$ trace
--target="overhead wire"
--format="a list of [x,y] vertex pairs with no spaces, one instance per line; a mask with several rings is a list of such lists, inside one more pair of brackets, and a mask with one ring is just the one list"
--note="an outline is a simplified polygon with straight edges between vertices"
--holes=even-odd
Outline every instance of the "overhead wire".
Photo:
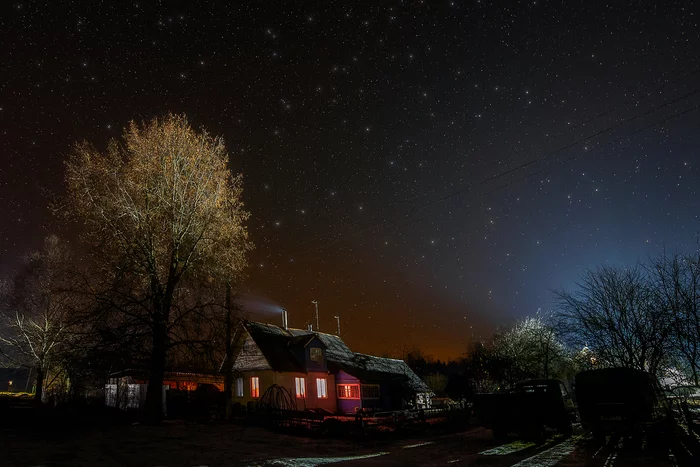
[[[612,126],[599,131],[589,136],[585,137],[545,155],[507,169],[483,180],[482,185],[494,180],[530,166],[545,158],[550,157],[577,145],[618,128],[626,124],[648,115],[697,93],[700,89],[696,89],[674,100],[663,103],[641,114],[624,119]],[[610,114],[616,110],[639,100],[635,98],[630,98],[597,115],[575,125],[562,132],[548,137],[545,141],[561,136],[589,123]],[[640,99],[646,99],[667,87],[700,73],[700,68],[697,68],[655,88],[647,91],[645,96]],[[298,248],[311,243],[315,244],[321,240],[339,233],[336,231],[329,231],[308,237],[292,246]],[[393,207],[422,199],[437,191],[433,189],[424,193],[405,200],[390,202],[386,207]],[[499,164],[506,159],[500,160],[488,165]],[[526,150],[520,150],[513,153],[514,156]],[[379,217],[382,213],[378,213],[373,217]],[[409,213],[415,209],[409,209]]]
[[[659,121],[652,123],[632,132],[602,144],[597,147],[569,157],[560,161],[555,165],[560,165],[566,162],[571,161],[583,156],[600,150],[615,143],[629,138],[673,119],[679,118],[699,108],[700,103],[690,108],[666,117]],[[412,219],[408,218],[414,213],[419,212],[469,191],[474,187],[473,183],[465,187],[446,194],[436,199],[410,209],[402,214],[408,220],[400,225],[401,219],[393,222],[395,229],[411,223],[418,223],[431,213]],[[477,193],[477,196],[487,195],[520,182],[541,174],[554,168],[553,165],[504,184]],[[303,255],[312,251],[320,251],[335,245],[344,239],[338,237],[329,243],[323,244],[317,244],[306,250],[300,251],[298,255]],[[359,230],[355,235],[363,235],[378,228],[392,223],[384,220]],[[697,94],[700,90],[696,90],[690,93],[686,93],[682,99],[675,99],[674,103],[691,97]],[[579,142],[579,144],[595,137],[595,135]],[[657,107],[657,111],[667,105]],[[544,157],[537,160],[544,160]]]
[[[574,142],[518,165],[504,170],[481,181],[478,185],[485,185],[493,181],[546,160],[566,150],[610,132],[624,125],[645,117],[700,93],[699,87],[678,97],[655,106],[644,112],[621,120],[612,125],[593,134],[579,139]],[[318,251],[334,245],[341,241],[341,234],[347,231],[349,227],[345,226],[342,230],[325,232],[297,244],[293,247],[299,247],[311,243],[315,244],[311,247],[296,253],[301,256],[312,250]],[[475,184],[470,184],[464,187],[418,206],[413,207],[397,215],[407,218],[413,214],[460,195],[474,188]],[[566,162],[600,149],[623,139],[631,137],[641,132],[688,113],[697,107],[694,107],[642,128],[620,138],[608,142],[592,150],[565,159],[560,162]],[[551,167],[546,167],[541,170],[505,184],[495,187],[495,191],[525,180],[551,169]],[[391,224],[386,219],[382,220],[359,231],[354,235],[362,235],[383,225]],[[657,88],[656,91],[685,78],[700,73],[700,68]],[[319,243],[319,241],[332,236],[338,237],[327,244]],[[595,117],[586,121],[588,122],[609,114],[612,110],[601,113]],[[428,195],[426,194],[413,198],[413,200],[420,199]],[[477,195],[488,194],[488,190]],[[405,202],[394,202],[394,206]],[[652,95],[655,91],[651,91],[646,96]],[[357,221],[355,225],[365,221]],[[395,222],[395,228],[400,226]]]

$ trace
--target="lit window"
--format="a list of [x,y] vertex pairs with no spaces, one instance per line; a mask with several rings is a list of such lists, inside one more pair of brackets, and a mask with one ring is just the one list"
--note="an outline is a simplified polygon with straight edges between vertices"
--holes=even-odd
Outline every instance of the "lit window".
[[360,399],[360,391],[359,384],[338,384],[337,387],[337,397],[340,399]]
[[370,384],[366,385],[362,384],[362,399],[380,399],[380,389],[379,385],[374,384]]
[[251,397],[254,398],[259,398],[259,377],[251,377]]
[[296,397],[299,398],[305,398],[306,396],[305,378],[300,378],[298,376],[295,380],[296,392]]
[[319,362],[323,362],[323,353],[322,349],[318,348],[311,348],[310,351],[310,359],[313,361]]
[[237,378],[236,381],[236,396],[238,397],[242,397],[244,396],[243,379],[244,378]]
[[328,398],[327,387],[327,382],[326,378],[318,378],[316,379],[317,391],[317,397],[320,399],[324,399]]

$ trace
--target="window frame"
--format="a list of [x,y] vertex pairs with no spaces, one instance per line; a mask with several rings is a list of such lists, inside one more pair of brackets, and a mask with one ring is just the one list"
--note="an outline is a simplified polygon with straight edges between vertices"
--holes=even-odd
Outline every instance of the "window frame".
[[306,378],[304,377],[295,377],[295,395],[297,399],[306,399],[307,392],[306,391]]
[[[360,400],[361,398],[360,383],[340,383],[336,385],[336,394],[338,399],[351,400]],[[344,389],[341,396],[341,387],[348,387],[350,395],[349,397],[344,395],[347,393]],[[357,397],[352,396],[353,391],[351,389],[356,388],[357,393]]]
[[[381,397],[380,385],[378,384],[362,384],[361,387],[361,398],[364,400],[379,400]],[[376,389],[376,397],[372,396],[373,397],[366,397],[365,394],[365,389],[371,389]]]
[[320,399],[328,399],[328,397],[327,378],[316,378],[317,398]]
[[257,376],[252,376],[250,382],[251,394],[251,398],[256,398],[256,399],[260,397],[260,388],[259,377]]
[[[309,350],[310,354],[309,355],[310,360],[316,362],[323,363],[324,359],[323,349],[316,347],[311,347]],[[316,356],[313,355],[316,354]]]

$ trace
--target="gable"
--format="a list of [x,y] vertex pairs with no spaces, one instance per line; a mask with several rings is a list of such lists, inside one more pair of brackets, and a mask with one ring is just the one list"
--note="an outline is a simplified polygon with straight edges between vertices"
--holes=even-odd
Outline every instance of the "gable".
[[314,347],[323,349],[324,351],[328,348],[327,347],[323,341],[318,337],[319,336],[315,334],[310,336],[304,345],[304,347]]
[[288,331],[276,326],[253,322],[247,322],[246,328],[259,353],[263,356],[268,364],[268,368],[280,372],[306,372],[303,363],[291,350],[289,346],[291,335]]
[[248,335],[244,342],[242,349],[235,361],[233,367],[234,371],[259,370],[268,370],[272,368],[265,356],[252,337]]
[[327,358],[329,362],[349,363],[354,360],[354,354],[347,346],[340,337],[333,335],[322,333],[318,333],[317,336],[325,345],[327,349]]

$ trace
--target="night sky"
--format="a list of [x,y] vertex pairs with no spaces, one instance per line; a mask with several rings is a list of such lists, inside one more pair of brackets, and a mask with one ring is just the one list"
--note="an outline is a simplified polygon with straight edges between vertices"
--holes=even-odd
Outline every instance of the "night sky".
[[[50,229],[49,199],[63,193],[63,162],[74,141],[85,139],[102,148],[132,119],[141,121],[170,112],[185,112],[193,124],[225,137],[233,170],[245,174],[245,200],[252,216],[249,226],[256,247],[244,287],[250,301],[285,305],[294,327],[305,327],[313,315],[312,300],[318,299],[322,330],[335,330],[335,315],[340,314],[343,338],[355,351],[398,354],[414,344],[436,357],[459,356],[472,336],[487,335],[493,327],[553,306],[552,288],[571,287],[584,269],[601,264],[630,264],[666,250],[691,247],[700,228],[698,190],[700,163],[700,29],[691,2],[612,1],[608,2],[372,1],[256,2],[76,1],[46,2],[2,1],[0,13],[0,270],[9,272],[27,249],[38,248]],[[282,324],[276,315],[261,316]]]

